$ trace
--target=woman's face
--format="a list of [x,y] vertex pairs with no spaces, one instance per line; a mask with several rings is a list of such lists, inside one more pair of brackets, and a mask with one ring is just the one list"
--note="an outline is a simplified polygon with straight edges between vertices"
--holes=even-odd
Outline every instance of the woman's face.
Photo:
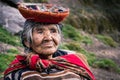
[[61,39],[60,36],[60,34],[57,27],[55,26],[57,25],[51,24],[48,25],[38,26],[33,29],[32,37],[33,35],[32,40],[32,44],[30,46],[33,50],[34,52],[42,56],[49,56],[53,54],[57,49]]

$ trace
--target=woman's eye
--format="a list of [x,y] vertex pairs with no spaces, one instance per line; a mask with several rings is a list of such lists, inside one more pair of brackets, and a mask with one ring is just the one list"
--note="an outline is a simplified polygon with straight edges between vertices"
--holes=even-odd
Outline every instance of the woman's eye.
[[43,33],[43,31],[41,30],[36,31],[39,33]]
[[55,29],[51,29],[51,33],[57,33],[57,30]]

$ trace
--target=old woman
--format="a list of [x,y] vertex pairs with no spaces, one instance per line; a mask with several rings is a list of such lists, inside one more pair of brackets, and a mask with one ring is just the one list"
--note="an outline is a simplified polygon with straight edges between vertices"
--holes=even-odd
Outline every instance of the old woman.
[[[5,73],[4,80],[95,80],[94,76],[93,75],[89,69],[87,62],[84,56],[80,54],[79,55],[75,54],[72,54],[69,52],[58,49],[59,45],[61,42],[61,30],[62,26],[58,23],[60,22],[68,15],[68,11],[65,9],[60,7],[59,10],[56,6],[52,7],[50,6],[52,5],[42,5],[42,6],[41,10],[40,7],[36,6],[28,6],[27,4],[27,7],[20,6],[19,9],[22,15],[26,18],[26,22],[25,22],[23,31],[21,35],[22,44],[24,45],[25,49],[25,54],[19,55],[17,55],[15,60],[11,63],[8,69],[6,69]],[[45,12],[49,12],[49,14],[45,13],[42,16],[38,14],[43,14],[38,12],[41,12],[39,11]],[[27,15],[26,13],[27,10],[29,10]],[[60,15],[65,15],[62,17],[60,17]],[[22,9],[24,11],[21,11],[21,7]],[[59,11],[59,15],[55,13],[57,13],[58,13]],[[32,14],[36,13],[36,15],[34,15]],[[56,14],[57,15],[53,16],[55,14]],[[54,13],[54,14],[51,13],[55,12]]]

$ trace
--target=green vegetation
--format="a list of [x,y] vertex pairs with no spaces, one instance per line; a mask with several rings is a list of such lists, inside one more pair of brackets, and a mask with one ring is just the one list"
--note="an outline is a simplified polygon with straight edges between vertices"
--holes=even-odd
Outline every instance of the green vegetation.
[[85,45],[92,44],[93,43],[92,39],[88,36],[81,36],[83,37],[81,41],[83,42],[81,43],[87,44]]
[[15,57],[15,55],[19,53],[19,52],[16,48],[12,48],[8,50],[7,53],[8,54],[2,53],[0,53],[0,77],[3,77],[3,73],[6,68],[7,68],[10,63]]
[[102,35],[96,35],[96,39],[97,38],[105,44],[112,47],[117,47],[117,44],[111,37]]
[[99,59],[95,61],[92,66],[98,68],[107,69],[105,70],[114,71],[120,73],[120,67],[117,66],[117,65],[113,60],[109,59]]
[[2,42],[15,46],[21,46],[19,37],[18,36],[14,36],[8,32],[8,31],[4,29],[0,26],[0,42]]
[[[11,54],[0,54],[0,72],[1,72],[7,68],[9,63],[13,60],[14,56]],[[3,66],[3,64],[4,64],[4,65]]]
[[88,36],[84,36],[80,34],[80,31],[79,31],[74,27],[70,25],[66,24],[63,28],[62,30],[64,38],[68,38],[74,41],[75,44],[75,41],[80,42],[77,44],[81,43],[88,44],[92,44],[92,41],[90,37]]
[[8,50],[7,49],[7,53],[8,53],[11,54],[9,53],[14,54],[18,54],[19,52],[16,48],[12,48]]
[[76,29],[72,26],[67,24],[67,25],[64,26],[62,30],[63,34],[65,38],[69,38],[76,41],[80,41],[82,37],[77,29]]
[[95,60],[94,67],[97,67],[107,69],[109,70],[111,67],[114,68],[116,66],[114,62],[112,60],[108,59],[100,59],[96,61]]
[[[2,75],[3,71],[7,68],[10,62],[14,59],[15,55],[19,53],[19,52],[16,48],[12,48],[6,51],[8,53],[0,53],[0,77],[4,76]],[[1,42],[15,46],[23,46],[20,44],[20,40],[18,36],[14,36],[10,34],[7,30],[3,29],[0,25],[0,42]]]
[[3,71],[7,68],[10,63],[15,57],[13,54],[4,54],[0,53],[0,77],[3,77]]

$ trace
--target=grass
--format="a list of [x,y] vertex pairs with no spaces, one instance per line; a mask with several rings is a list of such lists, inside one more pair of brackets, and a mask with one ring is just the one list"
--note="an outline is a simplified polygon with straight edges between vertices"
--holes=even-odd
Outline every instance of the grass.
[[92,39],[90,37],[86,36],[82,36],[82,43],[87,44],[85,45],[92,44],[93,43]]
[[89,36],[85,36],[81,35],[79,30],[78,30],[74,27],[70,25],[66,24],[63,28],[62,31],[64,38],[68,38],[74,41],[76,41],[80,43],[88,44],[92,44],[93,43],[91,38]]
[[97,67],[102,68],[110,70],[111,66],[113,68],[116,66],[114,62],[112,60],[108,59],[100,59],[96,61],[95,60],[94,67]]
[[99,59],[94,62],[92,66],[98,68],[106,69],[106,70],[110,71],[114,71],[118,73],[120,73],[120,68],[113,60],[109,59],[106,59],[102,58],[104,59]]
[[[15,48],[10,48],[12,49],[7,50],[7,53],[0,53],[0,77],[3,77],[3,71],[7,68],[10,63],[15,57],[16,54],[20,52]],[[11,34],[0,26],[0,42],[1,42],[15,46],[21,46],[20,42],[19,37],[11,35]]]
[[11,54],[9,53],[14,54],[18,54],[19,52],[16,48],[12,48],[8,50],[7,49],[7,54]]
[[15,46],[22,46],[20,42],[20,40],[18,36],[14,36],[8,32],[8,31],[4,29],[0,26],[0,42],[2,42]]
[[7,53],[8,54],[2,53],[0,53],[0,77],[3,77],[3,73],[5,69],[9,66],[10,62],[16,57],[14,56],[20,52],[15,48],[12,48],[8,50]]
[[66,24],[62,29],[62,30],[64,37],[65,38],[69,38],[76,41],[80,41],[82,37],[81,36],[78,30],[73,27],[73,26]]
[[105,44],[111,47],[117,47],[118,45],[117,44],[111,37],[103,35],[96,35],[96,39],[97,38]]
[[[11,54],[0,54],[0,72],[4,71],[7,67],[9,63],[13,60],[14,56]],[[3,64],[4,64],[4,65],[3,66]]]
[[7,68],[10,63],[15,57],[13,54],[1,54],[0,52],[0,77],[3,77],[3,73],[6,68]]

